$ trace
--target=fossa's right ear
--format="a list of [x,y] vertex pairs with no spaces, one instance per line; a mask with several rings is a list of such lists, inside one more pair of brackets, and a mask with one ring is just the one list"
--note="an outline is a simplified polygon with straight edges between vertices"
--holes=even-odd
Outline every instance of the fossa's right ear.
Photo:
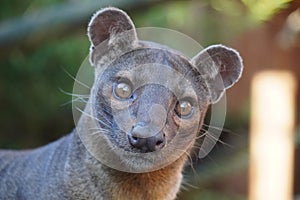
[[106,54],[111,54],[116,55],[121,52],[109,52],[112,51],[121,51],[123,52],[132,49],[137,43],[137,37],[134,24],[127,14],[123,11],[116,8],[110,7],[101,10],[94,14],[89,24],[88,29],[88,36],[91,42],[90,56],[90,60],[92,65],[97,65],[98,62],[103,63],[102,59],[106,58],[105,60],[109,59],[113,59],[111,55]]

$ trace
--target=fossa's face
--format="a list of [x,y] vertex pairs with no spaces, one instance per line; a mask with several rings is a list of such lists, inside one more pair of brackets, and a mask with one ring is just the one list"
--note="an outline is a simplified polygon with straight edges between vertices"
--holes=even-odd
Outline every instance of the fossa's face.
[[226,89],[230,87],[240,78],[243,66],[239,54],[234,50],[221,45],[213,45],[201,51],[190,60],[174,50],[158,44],[138,40],[134,25],[125,12],[115,8],[108,8],[100,11],[93,16],[88,28],[88,35],[91,42],[90,61],[95,68],[95,80],[86,111],[88,120],[80,120],[90,124],[89,130],[77,129],[83,143],[92,155],[103,163],[113,168],[129,172],[145,172],[159,169],[174,162],[183,155],[189,153],[201,126],[208,106],[219,101]]
[[142,48],[127,53],[121,56],[109,65],[105,71],[98,77],[96,83],[94,101],[96,116],[102,129],[110,130],[106,132],[112,144],[129,152],[144,153],[158,151],[170,145],[176,134],[180,134],[186,138],[190,138],[190,144],[196,136],[209,103],[207,96],[208,90],[205,83],[201,78],[198,71],[192,66],[188,60],[179,55],[167,50],[151,48]]

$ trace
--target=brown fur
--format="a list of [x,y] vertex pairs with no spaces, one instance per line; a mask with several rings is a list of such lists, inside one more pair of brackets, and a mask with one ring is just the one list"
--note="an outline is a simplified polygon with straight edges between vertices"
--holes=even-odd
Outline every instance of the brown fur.
[[182,179],[182,173],[181,175],[186,158],[186,154],[179,159],[175,162],[168,166],[162,169],[152,172],[145,173],[139,174],[125,173],[116,171],[112,171],[111,175],[112,179],[112,183],[116,183],[112,190],[112,199],[129,200],[135,199],[154,200],[162,200],[160,199],[170,200],[175,199],[177,193],[180,187]]

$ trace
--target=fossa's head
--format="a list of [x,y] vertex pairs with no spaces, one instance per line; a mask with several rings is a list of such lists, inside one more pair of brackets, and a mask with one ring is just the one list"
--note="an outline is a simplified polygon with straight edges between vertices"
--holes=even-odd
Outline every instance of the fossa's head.
[[95,127],[91,129],[89,138],[93,154],[110,166],[110,162],[119,162],[119,168],[126,168],[125,171],[141,172],[154,170],[169,164],[177,159],[191,148],[200,129],[207,109],[209,105],[217,102],[222,96],[226,89],[230,87],[240,78],[242,70],[241,59],[236,51],[221,45],[210,46],[197,54],[191,61],[179,52],[155,43],[138,40],[134,25],[125,12],[115,8],[107,8],[95,13],[88,27],[88,35],[91,41],[90,62],[95,68],[95,79],[90,98],[90,114]]

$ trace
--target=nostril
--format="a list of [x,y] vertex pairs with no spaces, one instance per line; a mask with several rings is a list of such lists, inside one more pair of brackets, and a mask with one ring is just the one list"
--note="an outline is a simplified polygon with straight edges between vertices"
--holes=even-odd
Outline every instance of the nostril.
[[163,133],[161,136],[157,136],[156,139],[155,146],[155,150],[157,150],[162,149],[165,145],[166,141],[165,137],[167,136]]
[[128,138],[131,144],[134,145],[138,143],[138,138],[137,137],[132,135],[128,135]]
[[156,142],[156,146],[160,146],[163,142],[163,140],[159,140]]
[[164,132],[162,136],[160,140],[159,138],[156,143],[156,146],[160,146],[164,144],[166,139],[165,138],[166,136]]
[[135,141],[137,141],[139,139],[135,136],[131,136],[131,138]]

